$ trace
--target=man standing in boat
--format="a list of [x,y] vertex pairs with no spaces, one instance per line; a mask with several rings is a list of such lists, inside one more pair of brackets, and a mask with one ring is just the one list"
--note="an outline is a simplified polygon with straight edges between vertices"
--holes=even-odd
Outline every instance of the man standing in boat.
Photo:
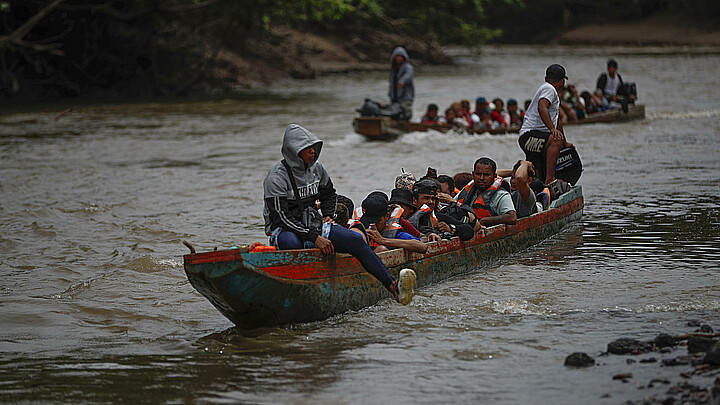
[[393,52],[391,58],[391,65],[389,81],[389,98],[392,103],[398,103],[405,115],[406,120],[412,119],[412,105],[414,98],[414,88],[413,79],[414,71],[413,67],[409,62],[408,52],[402,47],[397,47]]
[[[386,287],[397,301],[406,306],[412,299],[416,276],[412,269],[401,269],[398,281],[393,280],[387,269],[378,257],[359,235],[333,222],[337,200],[337,195],[332,182],[324,168],[318,161],[323,142],[308,130],[296,124],[291,124],[286,129],[281,150],[284,159],[270,170],[264,181],[264,208],[263,213],[266,234],[270,237],[270,243],[280,250],[288,249],[319,248],[324,255],[332,255],[336,251],[342,253],[349,253],[359,260],[363,267]],[[320,201],[321,220],[315,206],[317,200]]]
[[519,144],[526,156],[526,160],[532,162],[536,169],[536,175],[548,185],[556,181],[555,172],[558,157],[562,148],[574,146],[566,140],[562,124],[559,119],[560,99],[558,93],[563,87],[567,78],[565,68],[558,64],[552,64],[546,70],[545,82],[537,90],[526,112],[522,126],[520,130]]

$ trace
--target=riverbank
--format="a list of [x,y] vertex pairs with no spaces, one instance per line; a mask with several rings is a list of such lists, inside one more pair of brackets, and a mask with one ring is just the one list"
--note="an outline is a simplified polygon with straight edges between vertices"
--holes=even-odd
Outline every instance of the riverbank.
[[679,21],[671,16],[665,15],[650,17],[646,20],[623,23],[601,24],[584,25],[558,35],[553,42],[565,45],[620,45],[643,46],[678,46],[698,48],[714,48],[720,51],[720,30],[711,31],[701,29],[688,22]]

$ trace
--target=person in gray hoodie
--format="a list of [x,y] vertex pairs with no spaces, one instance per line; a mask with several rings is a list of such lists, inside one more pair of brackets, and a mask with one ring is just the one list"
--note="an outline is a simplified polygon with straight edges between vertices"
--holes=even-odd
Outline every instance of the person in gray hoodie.
[[[264,210],[265,232],[270,238],[270,243],[280,250],[288,249],[319,248],[324,255],[331,255],[335,252],[348,253],[357,258],[364,268],[384,285],[398,302],[407,305],[412,299],[415,280],[415,272],[409,269],[402,269],[399,275],[399,282],[394,280],[382,262],[360,235],[334,223],[335,209],[337,202],[337,195],[330,177],[318,160],[323,144],[321,140],[302,126],[291,124],[286,128],[281,151],[284,159],[271,168],[264,181]],[[301,222],[302,213],[307,207],[315,205],[318,199],[323,218],[322,230],[310,228]],[[292,184],[291,175],[296,183],[299,199]]]
[[391,65],[389,83],[389,98],[392,103],[398,103],[403,110],[408,120],[412,117],[412,105],[414,98],[414,88],[413,79],[414,71],[413,67],[409,62],[408,52],[402,47],[396,47],[393,52],[391,58]]

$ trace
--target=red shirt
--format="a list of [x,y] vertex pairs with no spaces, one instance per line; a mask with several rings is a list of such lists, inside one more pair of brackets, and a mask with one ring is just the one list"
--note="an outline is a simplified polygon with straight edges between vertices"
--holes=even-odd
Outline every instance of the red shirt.
[[398,219],[403,231],[419,239],[422,235],[408,220],[402,217]]

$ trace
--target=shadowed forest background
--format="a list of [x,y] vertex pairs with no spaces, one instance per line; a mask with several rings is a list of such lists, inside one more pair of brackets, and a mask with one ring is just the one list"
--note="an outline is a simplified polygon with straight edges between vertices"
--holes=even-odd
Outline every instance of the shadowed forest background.
[[549,43],[560,33],[581,25],[638,21],[661,14],[668,25],[684,25],[707,30],[720,29],[720,2],[713,0],[457,0],[441,1],[423,0],[382,2],[375,0],[124,0],[110,1],[88,0],[0,0],[0,99],[5,102],[36,101],[50,102],[67,98],[82,97],[96,99],[213,94],[270,83],[285,78],[310,78],[329,73],[386,68],[391,50],[399,44],[408,48],[412,59],[419,64],[443,64],[453,62],[442,52],[443,46],[475,46],[490,43]]

